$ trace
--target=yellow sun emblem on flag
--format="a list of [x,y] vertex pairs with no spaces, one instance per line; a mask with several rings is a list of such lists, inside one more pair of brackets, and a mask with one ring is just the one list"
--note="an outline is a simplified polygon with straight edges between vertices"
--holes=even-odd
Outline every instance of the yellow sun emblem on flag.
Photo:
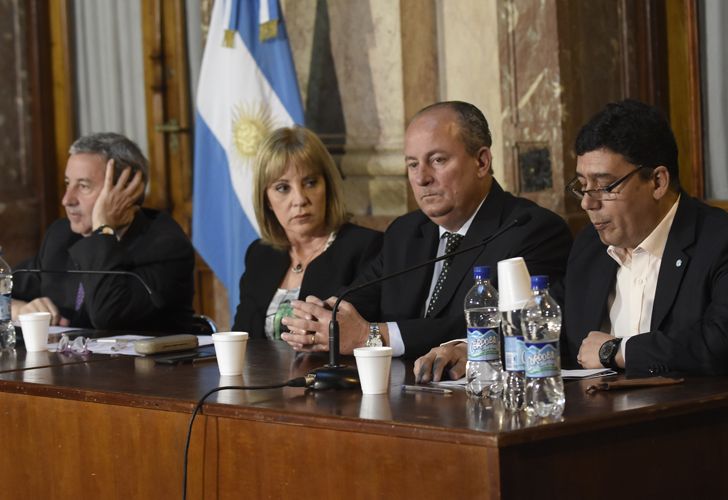
[[268,108],[260,105],[254,111],[251,106],[241,105],[236,107],[233,113],[232,128],[232,141],[237,154],[244,159],[252,159],[257,153],[259,147],[263,140],[269,135],[273,128],[273,124]]

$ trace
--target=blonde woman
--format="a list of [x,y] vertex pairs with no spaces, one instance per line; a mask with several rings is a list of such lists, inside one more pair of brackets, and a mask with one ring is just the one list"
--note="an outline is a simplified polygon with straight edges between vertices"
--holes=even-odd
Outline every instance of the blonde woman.
[[355,279],[359,273],[378,253],[382,240],[382,233],[349,223],[343,198],[342,179],[332,158],[318,137],[305,127],[276,129],[262,144],[255,162],[254,185],[254,207],[262,238],[250,244],[245,257],[245,271],[240,281],[240,303],[237,309],[233,329],[249,332],[251,338],[279,339],[281,330],[280,318],[290,313],[288,302],[299,298],[303,300],[309,295],[328,297],[336,294]]

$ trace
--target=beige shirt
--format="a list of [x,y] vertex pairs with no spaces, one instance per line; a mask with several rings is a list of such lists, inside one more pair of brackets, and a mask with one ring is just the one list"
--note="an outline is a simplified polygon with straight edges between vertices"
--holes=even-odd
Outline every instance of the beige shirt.
[[[679,201],[678,199],[655,229],[633,250],[609,246],[606,253],[619,264],[614,293],[610,295],[609,316],[611,327],[610,333],[617,337],[626,338],[650,331],[652,314],[658,277],[663,254],[667,240],[676,212]],[[626,363],[626,348],[627,340],[623,340],[620,348]]]

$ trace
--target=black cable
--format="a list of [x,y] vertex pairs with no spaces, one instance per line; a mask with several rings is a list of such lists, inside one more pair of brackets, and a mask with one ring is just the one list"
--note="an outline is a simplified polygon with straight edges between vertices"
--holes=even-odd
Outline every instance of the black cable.
[[198,400],[191,417],[187,434],[184,454],[183,473],[183,500],[187,499],[187,487],[188,456],[193,426],[196,416],[200,412],[205,401],[208,397],[217,392],[225,390],[257,390],[274,389],[286,387],[307,387],[313,383],[313,378],[305,377],[298,377],[282,383],[268,385],[252,386],[226,386],[214,388],[206,393]]

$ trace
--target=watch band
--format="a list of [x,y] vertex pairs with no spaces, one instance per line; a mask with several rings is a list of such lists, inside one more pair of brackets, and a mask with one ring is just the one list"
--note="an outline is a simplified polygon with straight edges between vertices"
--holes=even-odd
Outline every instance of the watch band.
[[365,344],[366,347],[382,347],[383,345],[382,337],[378,323],[369,323],[369,334]]
[[622,341],[622,338],[616,338],[607,341],[599,348],[599,357],[600,361],[605,368],[610,368],[614,370],[620,369],[616,362],[616,357],[619,351],[620,345]]
[[93,231],[95,235],[96,234],[105,235],[116,236],[116,232],[111,226],[104,224],[103,224],[97,228]]

